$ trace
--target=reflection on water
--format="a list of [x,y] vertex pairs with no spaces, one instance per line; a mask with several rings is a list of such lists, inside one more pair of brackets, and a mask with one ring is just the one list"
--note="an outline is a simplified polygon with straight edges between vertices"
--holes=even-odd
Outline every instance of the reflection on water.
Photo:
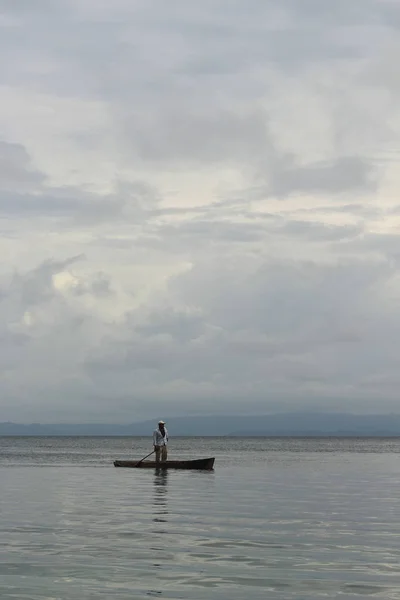
[[154,515],[153,522],[167,522],[166,515],[168,515],[167,503],[168,499],[168,469],[156,468],[154,475],[154,498],[153,502],[154,508]]
[[157,557],[157,561],[153,563],[154,567],[161,568],[163,563],[159,561],[168,545],[168,530],[166,527],[168,511],[168,470],[159,468],[154,471],[153,486],[154,491],[153,506],[153,516],[152,521],[157,524],[151,529],[154,539],[151,548],[155,553],[155,557]]

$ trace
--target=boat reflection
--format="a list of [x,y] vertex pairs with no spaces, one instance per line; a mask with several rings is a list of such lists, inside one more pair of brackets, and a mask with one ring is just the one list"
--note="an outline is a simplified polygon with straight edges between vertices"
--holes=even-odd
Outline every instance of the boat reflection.
[[154,509],[154,516],[153,521],[165,523],[167,520],[166,516],[168,515],[167,502],[168,498],[167,494],[168,490],[168,469],[156,468],[154,476],[154,499],[153,503]]
[[[163,533],[164,534],[168,533],[167,517],[168,515],[168,469],[164,469],[156,468],[154,474],[154,481],[153,517],[152,521],[156,524],[152,528],[152,534],[154,534],[154,543],[151,548],[155,552],[157,557],[162,556],[166,549],[165,546]],[[158,568],[161,567],[161,563],[157,562],[153,565]]]

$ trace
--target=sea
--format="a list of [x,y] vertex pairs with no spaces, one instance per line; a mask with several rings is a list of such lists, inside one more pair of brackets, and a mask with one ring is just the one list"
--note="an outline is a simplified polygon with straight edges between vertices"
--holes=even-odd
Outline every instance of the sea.
[[114,459],[139,459],[152,450],[150,438],[0,437],[0,600],[179,599],[183,600],[350,599],[373,598],[400,599],[400,439],[295,438],[170,438],[169,458],[194,458],[215,456],[215,470],[211,472],[122,469],[113,467]]

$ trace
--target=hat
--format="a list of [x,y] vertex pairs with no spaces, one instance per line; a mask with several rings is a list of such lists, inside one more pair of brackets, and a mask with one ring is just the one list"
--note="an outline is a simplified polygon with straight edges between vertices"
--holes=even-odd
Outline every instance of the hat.
[[157,423],[160,425],[163,424],[161,425],[165,425],[165,422],[161,420]]

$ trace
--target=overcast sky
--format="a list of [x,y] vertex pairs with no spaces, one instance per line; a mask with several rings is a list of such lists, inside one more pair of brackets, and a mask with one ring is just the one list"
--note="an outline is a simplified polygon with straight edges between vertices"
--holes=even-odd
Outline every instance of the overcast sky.
[[398,0],[146,0],[0,0],[0,421],[81,421],[128,422],[143,418],[202,413],[252,414],[303,408],[373,412],[398,411],[400,382],[400,178],[399,159],[400,123],[400,6]]

